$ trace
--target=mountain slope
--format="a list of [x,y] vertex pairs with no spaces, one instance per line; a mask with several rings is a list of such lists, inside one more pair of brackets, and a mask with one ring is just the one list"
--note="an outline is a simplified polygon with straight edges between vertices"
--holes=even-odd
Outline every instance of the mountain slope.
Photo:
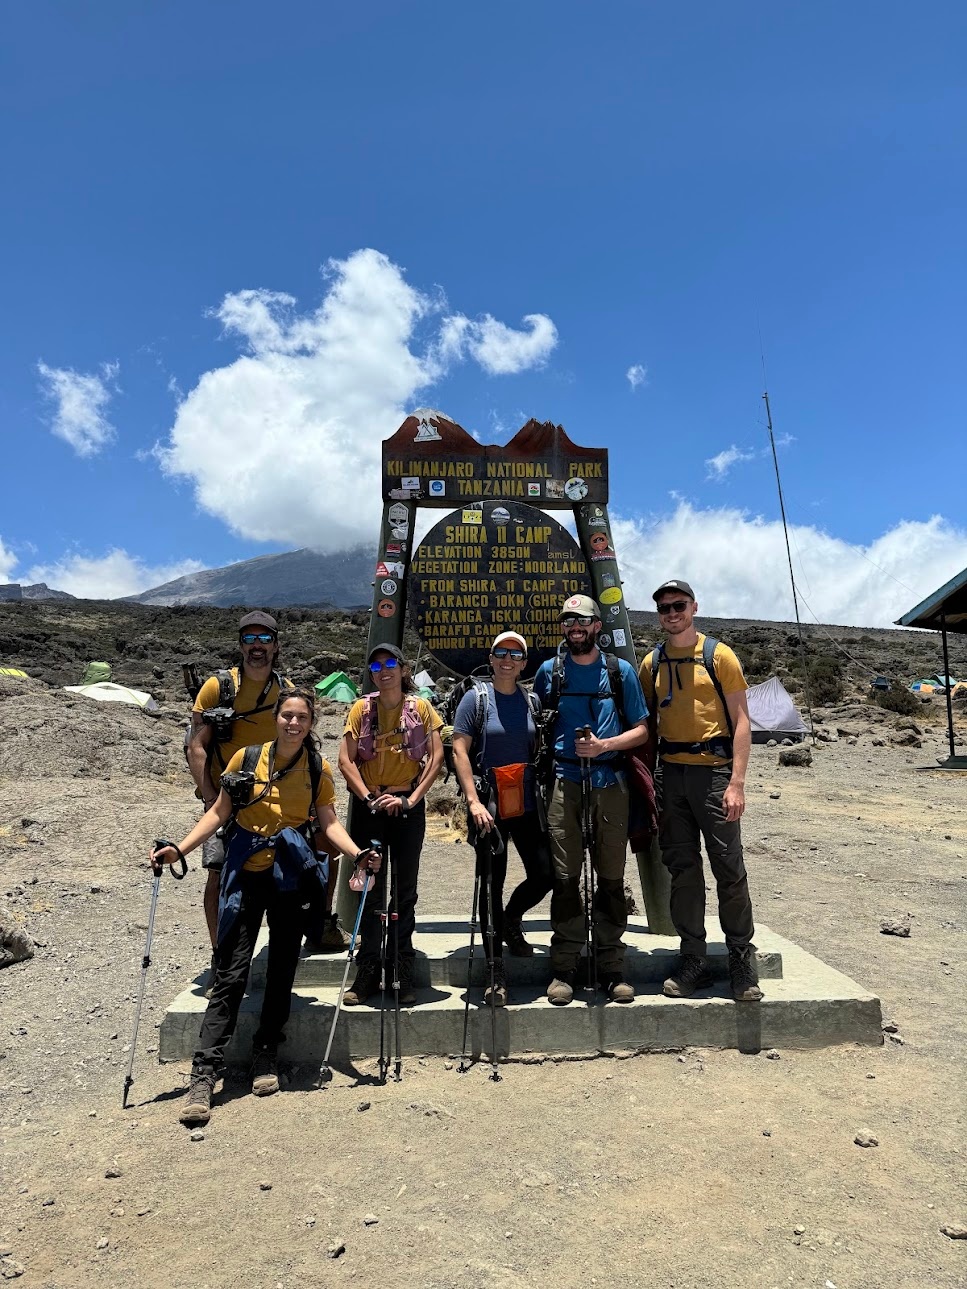
[[282,606],[291,605],[331,605],[342,608],[370,605],[374,561],[374,547],[361,545],[351,550],[325,555],[306,549],[254,558],[227,566],[186,575],[126,599],[146,605]]

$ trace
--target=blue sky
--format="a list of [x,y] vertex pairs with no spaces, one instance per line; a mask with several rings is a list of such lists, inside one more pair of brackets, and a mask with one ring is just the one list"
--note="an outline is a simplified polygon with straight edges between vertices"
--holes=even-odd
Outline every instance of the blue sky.
[[9,197],[0,211],[7,326],[0,356],[0,404],[7,466],[23,485],[6,489],[0,520],[0,579],[43,579],[79,594],[126,594],[181,570],[309,543],[330,550],[376,535],[378,444],[414,406],[438,407],[485,440],[500,442],[531,416],[563,423],[575,441],[610,448],[617,549],[634,608],[666,574],[691,577],[708,612],[787,618],[792,610],[762,408],[761,330],[801,589],[821,621],[888,622],[967,564],[963,473],[943,451],[963,447],[967,10],[953,3],[689,4],[389,4],[38,3],[9,10],[0,62],[1,159]]

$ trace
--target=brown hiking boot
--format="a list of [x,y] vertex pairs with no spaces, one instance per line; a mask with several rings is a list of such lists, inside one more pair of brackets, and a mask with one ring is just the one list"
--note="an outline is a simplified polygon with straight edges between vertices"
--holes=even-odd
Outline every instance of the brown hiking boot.
[[337,914],[327,915],[324,932],[318,938],[306,936],[305,947],[309,954],[328,954],[346,952],[351,938],[338,925]]
[[371,966],[359,966],[353,983],[343,996],[343,1005],[349,1007],[358,1006],[366,1002],[379,989],[379,979],[378,972]]
[[399,975],[400,979],[399,1002],[401,1007],[413,1006],[418,1002],[413,982],[413,959],[409,957],[401,957],[399,964]]
[[747,1002],[760,1001],[764,995],[758,985],[758,980],[754,946],[749,945],[729,949],[729,971],[732,996],[735,1001]]
[[484,1005],[489,1006],[491,1002],[491,997],[493,991],[493,1003],[494,1007],[503,1007],[507,1005],[508,999],[508,992],[503,958],[495,958],[493,964],[493,990],[492,992],[489,982],[489,965],[487,969],[488,984],[483,995]]
[[179,1114],[179,1121],[187,1126],[197,1126],[207,1124],[211,1114],[211,1102],[214,1090],[215,1078],[213,1074],[192,1071],[186,1100]]
[[547,994],[548,1000],[554,1005],[566,1005],[572,1001],[574,994],[574,980],[575,972],[571,971],[557,971],[554,978],[548,987]]
[[632,985],[624,980],[620,973],[603,973],[600,978],[600,983],[606,994],[609,1001],[621,1003],[629,1003],[633,1001],[635,996],[635,991]]
[[511,955],[515,957],[534,957],[534,947],[527,942],[524,936],[520,919],[510,919],[505,916],[504,931],[503,939]]
[[696,991],[711,987],[713,981],[708,969],[706,957],[694,954],[682,954],[675,972],[663,983],[663,992],[667,997],[684,998],[692,996]]
[[252,1069],[252,1091],[255,1096],[267,1096],[278,1092],[280,1088],[276,1050],[268,1048],[262,1048],[255,1051]]

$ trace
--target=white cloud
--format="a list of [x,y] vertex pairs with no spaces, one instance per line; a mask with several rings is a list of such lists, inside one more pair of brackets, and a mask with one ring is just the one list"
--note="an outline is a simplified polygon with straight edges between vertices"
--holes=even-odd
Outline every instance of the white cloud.
[[745,451],[732,444],[729,448],[704,461],[707,468],[707,477],[720,481],[724,480],[731,468],[738,463],[754,459],[755,453]]
[[1,538],[0,541],[0,582],[7,583],[13,580],[13,574],[18,561],[13,552],[6,548]]
[[113,549],[103,556],[97,557],[71,552],[54,563],[33,565],[20,579],[24,584],[43,582],[52,588],[83,598],[112,599],[138,593],[183,575],[200,570],[206,566],[197,560],[187,560],[165,565],[151,565],[121,549]]
[[634,364],[626,371],[626,377],[633,391],[647,383],[647,368],[641,364]]
[[527,315],[525,331],[514,331],[487,315],[479,323],[458,315],[444,316],[427,335],[426,320],[445,308],[440,292],[431,297],[408,284],[401,269],[376,250],[365,249],[327,265],[327,293],[313,312],[299,313],[293,296],[265,289],[240,291],[226,296],[215,313],[226,333],[241,340],[247,353],[205,374],[180,402],[168,442],[156,450],[166,474],[191,480],[199,506],[225,521],[236,533],[255,540],[285,541],[333,552],[371,538],[380,516],[379,471],[382,439],[395,431],[418,394],[432,386],[455,361],[470,357],[492,374],[518,372],[541,363],[557,341],[555,325],[541,314]]
[[116,389],[116,379],[119,368],[118,363],[106,363],[101,366],[100,375],[77,372],[71,369],[52,368],[41,360],[36,367],[42,379],[42,394],[56,405],[51,427],[53,433],[67,442],[80,457],[93,456],[115,438],[115,430],[104,413]]
[[[788,566],[781,522],[751,516],[732,508],[700,510],[681,500],[672,514],[652,519],[615,518],[611,527],[629,606],[638,609],[653,608],[652,591],[664,577],[682,577],[695,587],[701,613],[714,617],[794,621]],[[886,627],[967,566],[967,533],[936,515],[926,521],[902,521],[867,546],[852,544],[814,527],[796,526],[789,531],[803,620],[872,627]]]

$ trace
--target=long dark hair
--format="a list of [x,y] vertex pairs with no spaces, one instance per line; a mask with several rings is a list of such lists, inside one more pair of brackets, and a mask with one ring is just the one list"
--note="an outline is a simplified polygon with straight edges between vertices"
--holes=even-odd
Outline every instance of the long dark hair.
[[310,729],[303,741],[303,745],[308,753],[321,754],[321,743],[312,730],[316,717],[316,696],[314,691],[307,687],[293,687],[280,689],[272,714],[277,718],[284,703],[289,700],[296,699],[304,702],[308,707],[310,718]]

